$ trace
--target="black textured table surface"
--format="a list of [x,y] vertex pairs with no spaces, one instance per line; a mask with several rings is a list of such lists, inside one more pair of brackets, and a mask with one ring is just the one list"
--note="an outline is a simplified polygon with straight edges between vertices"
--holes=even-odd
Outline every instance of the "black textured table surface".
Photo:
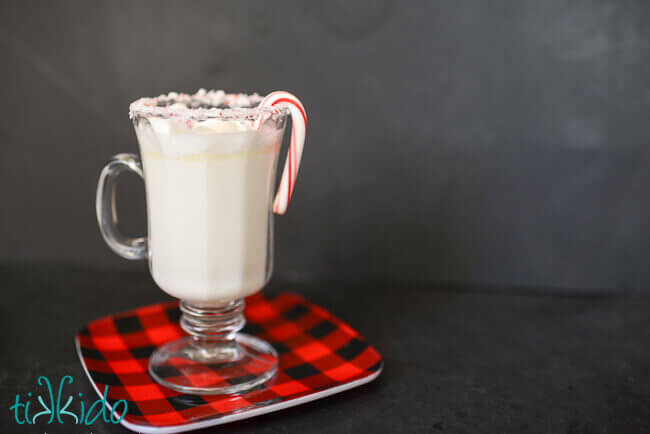
[[[372,343],[385,358],[385,370],[376,381],[360,388],[291,409],[202,431],[228,433],[435,433],[439,432],[496,433],[650,433],[650,297],[590,297],[498,295],[444,287],[416,288],[330,284],[297,287],[271,284],[267,291],[288,290],[298,292],[348,322]],[[74,351],[73,336],[83,324],[100,316],[167,299],[147,274],[84,270],[62,267],[5,267],[0,267],[0,281],[3,297],[0,319],[5,332],[0,340],[0,431],[15,433],[126,433],[124,428],[98,421],[90,426],[56,424],[18,425],[11,410],[16,394],[39,393],[38,376],[48,377],[55,386],[65,374],[74,377],[74,383],[65,387],[64,394],[82,394],[91,402],[96,399]]]

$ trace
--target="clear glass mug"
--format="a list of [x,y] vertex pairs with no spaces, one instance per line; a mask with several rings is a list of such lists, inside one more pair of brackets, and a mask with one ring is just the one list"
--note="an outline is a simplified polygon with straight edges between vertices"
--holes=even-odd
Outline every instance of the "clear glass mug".
[[[304,140],[306,118],[301,103],[290,94],[278,91],[266,97],[201,90],[193,95],[171,93],[155,98],[143,98],[131,104],[130,111],[139,144],[141,158],[133,154],[118,154],[104,167],[99,179],[96,202],[98,223],[104,239],[114,252],[128,260],[148,259],[151,274],[158,287],[180,300],[181,326],[189,335],[166,344],[156,350],[150,358],[149,372],[154,380],[169,388],[186,393],[207,394],[242,393],[272,378],[277,369],[277,355],[272,346],[259,338],[239,333],[245,324],[244,297],[259,291],[270,279],[273,261],[273,210],[283,214],[290,197]],[[115,180],[124,171],[136,172],[145,182],[148,229],[147,238],[127,238],[118,231],[115,205]],[[292,138],[286,165],[275,202],[272,196],[278,155],[289,114],[293,117]]]

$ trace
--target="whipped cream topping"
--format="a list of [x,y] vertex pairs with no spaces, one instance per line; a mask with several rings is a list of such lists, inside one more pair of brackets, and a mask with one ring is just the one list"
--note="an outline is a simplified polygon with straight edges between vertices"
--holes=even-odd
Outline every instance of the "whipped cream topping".
[[202,121],[182,122],[174,118],[167,119],[151,117],[136,127],[136,132],[143,152],[149,152],[160,153],[165,156],[174,158],[205,153],[212,153],[227,154],[251,150],[258,146],[260,133],[254,128],[252,121],[230,121],[213,118]]
[[211,90],[199,89],[195,94],[190,94],[171,92],[166,95],[163,94],[157,97],[147,97],[139,99],[130,104],[128,116],[132,119],[139,116],[148,117],[173,118],[182,122],[192,124],[196,121],[206,120],[212,118],[219,118],[223,120],[244,120],[253,121],[264,112],[279,113],[283,110],[271,107],[258,107],[263,97],[256,93],[251,94],[235,93],[227,93],[222,90]]
[[224,120],[216,118],[212,118],[202,121],[183,122],[178,119],[168,119],[152,117],[148,119],[154,132],[160,136],[167,136],[173,134],[182,134],[190,132],[201,133],[230,133],[244,131],[250,131],[254,129],[252,122],[248,121],[241,122],[241,121]]

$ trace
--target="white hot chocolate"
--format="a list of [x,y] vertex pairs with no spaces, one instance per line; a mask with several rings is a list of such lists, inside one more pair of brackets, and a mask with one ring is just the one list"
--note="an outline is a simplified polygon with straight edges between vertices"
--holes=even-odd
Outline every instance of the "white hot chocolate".
[[282,131],[273,129],[257,131],[250,121],[211,119],[191,123],[151,116],[135,123],[144,170],[148,208],[150,268],[155,282],[168,294],[196,305],[213,306],[252,294],[260,290],[267,282],[272,267],[270,213],[275,169]]

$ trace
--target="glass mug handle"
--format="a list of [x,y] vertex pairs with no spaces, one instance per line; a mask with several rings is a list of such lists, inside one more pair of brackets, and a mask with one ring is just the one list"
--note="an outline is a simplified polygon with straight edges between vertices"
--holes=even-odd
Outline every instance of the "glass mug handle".
[[103,169],[99,178],[96,197],[96,211],[98,224],[102,235],[105,241],[112,250],[121,257],[131,260],[139,260],[148,258],[148,249],[146,237],[130,238],[123,235],[117,227],[117,216],[115,200],[116,196],[116,179],[122,172],[131,171],[137,174],[143,179],[142,165],[138,156],[131,154],[117,154]]

